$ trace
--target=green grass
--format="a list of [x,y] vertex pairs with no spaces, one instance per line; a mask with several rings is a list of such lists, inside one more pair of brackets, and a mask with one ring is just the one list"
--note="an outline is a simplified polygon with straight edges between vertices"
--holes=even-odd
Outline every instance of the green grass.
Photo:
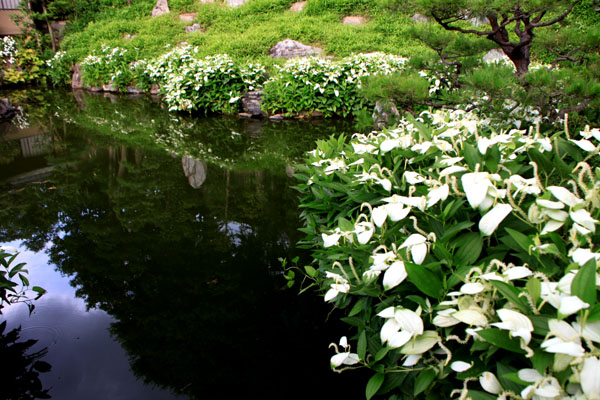
[[[427,50],[423,45],[410,39],[407,31],[412,23],[410,16],[384,8],[380,4],[381,0],[309,0],[304,10],[300,13],[288,11],[294,0],[252,0],[240,7],[230,8],[220,4],[202,4],[195,0],[169,0],[170,14],[155,18],[150,17],[155,0],[137,0],[133,5],[108,8],[97,14],[96,20],[85,27],[78,27],[68,32],[62,44],[62,49],[70,51],[79,61],[103,45],[124,47],[132,51],[138,51],[140,58],[151,58],[164,53],[166,44],[175,45],[184,41],[199,47],[199,55],[226,53],[235,59],[259,61],[269,65],[278,62],[268,57],[269,49],[279,41],[289,38],[311,45],[323,48],[328,56],[343,57],[354,53],[380,51],[406,56],[422,53]],[[198,12],[195,21],[203,26],[202,32],[187,34],[183,31],[190,22],[179,21],[179,14],[185,12]],[[365,15],[369,22],[362,26],[348,26],[340,24],[344,15]],[[133,39],[124,39],[125,35],[135,35]]]

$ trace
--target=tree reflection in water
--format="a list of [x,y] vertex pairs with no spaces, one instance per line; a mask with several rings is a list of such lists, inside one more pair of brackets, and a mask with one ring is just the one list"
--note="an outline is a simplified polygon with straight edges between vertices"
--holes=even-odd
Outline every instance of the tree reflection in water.
[[[0,241],[23,239],[28,247],[39,250],[48,243],[50,259],[61,272],[70,276],[79,296],[85,299],[89,307],[100,307],[116,319],[111,330],[129,354],[133,372],[146,381],[196,398],[244,395],[286,399],[338,395],[354,395],[364,387],[364,379],[351,374],[335,375],[329,370],[327,344],[340,338],[331,336],[325,323],[328,308],[314,295],[299,297],[292,291],[282,291],[279,257],[295,257],[294,244],[300,239],[296,195],[291,190],[290,167],[323,133],[312,125],[304,125],[305,135],[297,129],[285,130],[269,124],[257,134],[256,125],[229,119],[213,119],[214,124],[168,114],[147,100],[130,103],[89,97],[61,99],[58,116],[40,115],[39,119],[48,118],[55,144],[46,158],[55,171],[49,180],[23,186],[21,190],[0,191]],[[325,135],[336,132],[335,124],[327,124]]]

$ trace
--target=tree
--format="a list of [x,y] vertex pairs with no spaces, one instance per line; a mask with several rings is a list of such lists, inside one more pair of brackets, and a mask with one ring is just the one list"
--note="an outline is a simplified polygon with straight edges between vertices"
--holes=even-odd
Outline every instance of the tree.
[[[418,5],[423,13],[431,17],[442,27],[446,30],[485,38],[498,45],[514,65],[519,76],[528,72],[531,59],[531,51],[536,29],[562,23],[565,19],[582,0],[531,0],[527,1],[509,0],[458,0],[417,0]],[[484,19],[488,22],[480,27],[469,26],[468,21],[475,19]],[[557,54],[557,58],[566,59],[572,59],[572,54]]]

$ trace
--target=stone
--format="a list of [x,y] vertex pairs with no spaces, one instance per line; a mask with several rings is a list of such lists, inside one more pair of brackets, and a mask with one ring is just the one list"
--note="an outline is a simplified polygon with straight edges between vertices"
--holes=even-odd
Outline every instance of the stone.
[[342,23],[344,25],[362,25],[366,24],[366,18],[362,16],[347,16],[343,18]]
[[195,18],[197,14],[196,12],[191,12],[193,13],[183,13],[179,15],[179,18],[181,21],[192,22]]
[[103,91],[108,92],[117,92],[118,90],[111,82],[110,84],[106,84],[102,86]]
[[225,2],[228,6],[233,7],[237,7],[242,5],[248,1],[250,0],[225,0]]
[[244,112],[248,113],[252,116],[259,117],[265,117],[266,113],[261,110],[261,103],[262,91],[250,91],[245,93],[242,99],[242,105]]
[[472,26],[477,27],[483,26],[488,24],[489,22],[486,16],[482,16],[480,17],[474,17],[469,20]]
[[128,86],[124,89],[126,89],[126,93],[131,94],[142,94],[145,92],[141,88],[133,86]]
[[155,6],[152,11],[152,17],[157,17],[161,16],[170,12],[168,4],[168,0],[157,0],[157,2]]
[[429,17],[426,16],[421,14],[415,13],[411,18],[414,22],[421,23],[427,22],[429,21]]
[[72,69],[73,71],[72,79],[71,83],[72,89],[82,89],[83,87],[81,72],[81,65],[79,64],[75,64]]
[[67,21],[52,21],[51,24],[51,28],[53,32],[55,40],[57,44],[61,42],[64,37],[64,32],[66,27]]
[[132,34],[125,34],[123,37],[123,39],[130,40],[136,37],[138,35]]
[[510,62],[510,60],[503,51],[503,50],[499,48],[496,48],[491,50],[483,56],[483,61],[489,64],[489,63]]
[[290,178],[292,178],[296,171],[294,167],[290,165],[286,165],[285,168],[286,175]]
[[182,167],[185,175],[188,179],[190,186],[194,189],[199,189],[205,181],[207,177],[207,164],[201,161],[190,156],[183,156],[182,159]]
[[0,120],[9,120],[13,118],[17,115],[17,110],[18,109],[13,106],[8,98],[4,98],[0,99]]
[[304,8],[306,4],[306,1],[300,1],[292,4],[291,8],[290,6],[290,11],[299,12],[303,11]]
[[158,84],[152,84],[149,93],[152,95],[156,95],[160,94],[160,88]]
[[269,54],[271,57],[278,58],[285,58],[304,57],[308,56],[321,55],[324,51],[320,48],[305,45],[299,42],[289,39],[285,39],[274,46],[270,49]]
[[186,27],[185,30],[186,33],[191,33],[199,31],[202,28],[200,24],[196,23],[193,23],[195,24]]
[[270,116],[269,115],[269,120],[274,121],[283,121],[284,119],[283,115],[281,114],[274,114]]
[[248,119],[252,118],[252,114],[250,113],[245,112],[242,112],[238,113],[238,115],[239,117]]
[[375,107],[372,117],[375,126],[380,129],[388,126],[393,117],[394,119],[400,116],[399,112],[394,104],[390,102],[377,101]]

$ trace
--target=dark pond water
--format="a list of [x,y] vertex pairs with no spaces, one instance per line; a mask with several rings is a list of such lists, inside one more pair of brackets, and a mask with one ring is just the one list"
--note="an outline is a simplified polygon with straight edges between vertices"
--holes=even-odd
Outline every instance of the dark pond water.
[[[38,376],[44,389],[55,399],[107,399],[246,398],[280,399],[363,398],[366,377],[358,373],[333,374],[329,368],[330,342],[337,342],[347,328],[326,320],[331,310],[313,291],[298,296],[298,288],[286,291],[279,257],[309,259],[293,248],[300,235],[292,166],[320,137],[352,131],[352,126],[330,121],[274,123],[226,118],[196,118],[167,113],[155,99],[28,91],[8,94],[13,102],[22,104],[25,113],[14,123],[0,126],[0,244],[16,246],[23,252],[17,259],[28,264],[32,284],[43,286],[48,292],[37,304],[31,317],[23,304],[6,307],[0,319],[7,321],[6,333],[21,326],[19,341],[33,340],[27,354],[42,350],[41,359],[51,365],[51,370]],[[1,358],[4,369],[20,361]],[[16,387],[15,382],[0,382],[3,388]]]

